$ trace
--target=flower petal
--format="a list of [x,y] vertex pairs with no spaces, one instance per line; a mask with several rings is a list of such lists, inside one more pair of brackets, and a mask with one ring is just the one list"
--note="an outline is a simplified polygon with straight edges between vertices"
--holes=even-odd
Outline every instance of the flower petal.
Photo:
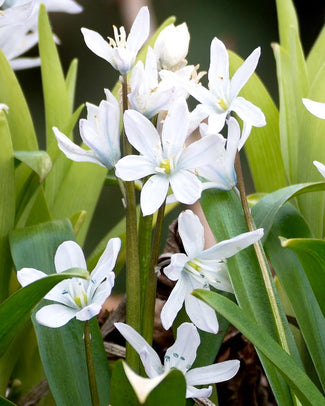
[[229,59],[227,51],[222,41],[215,37],[211,42],[210,51],[210,65],[208,73],[209,86],[215,93],[223,95],[227,95],[227,89],[229,85]]
[[177,253],[172,255],[170,264],[166,267],[164,268],[164,272],[167,277],[171,280],[176,281],[181,277],[181,273],[183,270],[185,265],[188,260],[188,258],[185,254],[181,253]]
[[164,151],[168,156],[172,156],[177,157],[183,150],[189,124],[189,114],[187,104],[184,99],[179,99],[173,103],[169,110],[166,118],[164,122],[162,133],[162,143]]
[[196,358],[197,347],[198,348],[200,344],[200,337],[195,326],[191,323],[182,323],[177,330],[177,334],[175,342],[172,346],[167,349],[165,356],[164,367],[170,369],[175,368],[185,373],[189,369],[190,369]]
[[112,63],[112,50],[111,48],[105,39],[98,33],[92,30],[85,28],[81,28],[81,31],[84,37],[85,42],[88,48],[94,53],[98,56],[104,59],[110,63]]
[[94,303],[98,304],[102,306],[106,299],[110,296],[115,280],[115,274],[114,272],[110,272],[107,277],[105,281],[100,283],[95,289],[90,285],[91,287],[87,293],[88,298],[90,299],[92,303]]
[[244,121],[248,121],[248,123],[254,126],[260,127],[266,125],[265,116],[261,109],[242,97],[238,97],[231,103],[231,110],[238,114],[239,117]]
[[313,161],[313,163],[318,170],[321,174],[324,178],[325,176],[325,165],[317,161]]
[[58,273],[66,270],[70,268],[81,268],[87,271],[87,266],[83,252],[79,245],[73,241],[64,241],[58,248],[55,255],[54,259],[56,271]]
[[23,268],[17,272],[17,278],[22,287],[24,287],[38,280],[47,276],[47,274],[43,272],[33,268]]
[[83,308],[79,311],[76,314],[76,318],[81,321],[86,321],[92,319],[92,318],[100,313],[102,307],[103,306],[97,303],[92,303],[87,306]]
[[140,204],[143,215],[146,216],[152,214],[158,210],[163,203],[167,195],[168,190],[169,186],[169,182],[167,177],[159,174],[160,175],[154,175],[149,178],[144,185],[141,192],[140,199]]
[[187,278],[181,277],[176,284],[170,294],[162,310],[160,315],[162,324],[164,329],[168,330],[172,325],[177,314],[181,308],[183,304],[185,298],[192,289],[188,286],[188,282]]
[[178,220],[178,231],[182,241],[185,251],[189,257],[193,258],[195,256],[203,250],[205,242],[204,235],[204,230],[202,225],[197,215],[196,215],[190,210],[186,210],[179,215]]
[[141,179],[151,174],[155,173],[155,167],[153,162],[149,160],[146,156],[136,155],[129,155],[120,159],[117,163],[115,167],[116,171],[115,173],[117,177],[123,180],[127,181],[131,181]]
[[211,396],[212,392],[212,386],[210,386],[207,388],[198,389],[193,386],[187,385],[186,394],[186,398],[198,398],[196,399],[204,398],[208,398]]
[[134,21],[127,39],[127,47],[136,54],[137,54],[139,50],[147,39],[149,35],[150,27],[150,16],[148,7],[145,6],[140,9]]
[[142,336],[138,333],[130,326],[126,324],[122,323],[114,323],[115,326],[121,334],[129,343],[136,351],[139,355],[144,354],[141,358],[147,374],[150,378],[154,378],[154,377],[163,373],[164,371],[160,359],[158,355]]
[[217,383],[225,381],[230,379],[235,376],[238,371],[241,363],[237,360],[230,360],[203,367],[195,368],[191,370],[186,373],[186,381],[188,385],[201,385]]
[[38,323],[51,328],[57,328],[62,326],[68,323],[71,319],[75,317],[77,310],[68,307],[64,305],[58,304],[52,304],[43,307],[37,311],[36,315],[36,319]]
[[197,169],[202,166],[214,161],[218,155],[219,149],[219,136],[214,134],[210,134],[205,136],[189,145],[183,152],[179,160],[178,164],[180,168],[185,169]]
[[202,182],[198,179],[196,175],[186,170],[178,170],[170,179],[170,184],[176,199],[178,201],[185,204],[192,204],[196,202],[200,198],[202,189]]
[[317,117],[323,119],[325,119],[325,103],[319,102],[314,101],[309,99],[303,98],[302,101],[308,111]]

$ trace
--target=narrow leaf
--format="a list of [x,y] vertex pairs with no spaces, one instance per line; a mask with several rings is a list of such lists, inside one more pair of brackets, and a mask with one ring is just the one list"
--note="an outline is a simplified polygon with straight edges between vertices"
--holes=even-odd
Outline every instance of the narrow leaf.
[[38,174],[40,183],[42,183],[52,168],[52,164],[50,156],[44,151],[14,151],[14,157],[25,164]]

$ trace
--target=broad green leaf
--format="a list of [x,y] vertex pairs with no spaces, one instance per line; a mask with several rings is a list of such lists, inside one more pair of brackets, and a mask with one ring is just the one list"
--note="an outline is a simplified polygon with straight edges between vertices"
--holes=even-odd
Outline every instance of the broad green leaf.
[[271,228],[273,224],[275,218],[278,212],[281,208],[287,201],[300,194],[321,191],[325,190],[325,182],[319,182],[315,183],[309,183],[293,185],[284,188],[276,191],[265,196],[260,199],[252,208],[252,213],[256,226],[264,229],[264,235],[263,239],[266,239]]
[[[61,328],[51,329],[40,325],[34,321],[34,325],[37,335],[42,362],[50,387],[57,404],[61,406],[81,405],[91,406],[90,394],[83,339],[83,324],[77,320],[73,320]],[[11,241],[12,253],[16,268],[31,267],[41,270],[49,274],[54,273],[54,256],[58,245],[67,240],[73,240],[74,236],[71,224],[68,220],[62,220],[45,223],[19,230],[15,230],[12,234]],[[107,362],[102,340],[97,322],[94,318],[90,324],[91,330],[94,361],[98,388],[101,406],[106,406],[109,402],[109,376]]]
[[41,60],[41,69],[43,90],[45,106],[46,128],[47,149],[51,157],[54,158],[58,151],[57,143],[52,130],[53,125],[57,127],[63,131],[66,127],[70,119],[71,109],[68,92],[59,57],[54,40],[46,10],[44,5],[41,5],[39,11],[39,49]]
[[325,241],[323,240],[307,238],[291,238],[280,241],[282,242],[282,246],[294,250],[303,266],[305,272],[316,298],[323,313],[325,316]]
[[267,254],[273,266],[282,286],[286,293],[294,310],[296,319],[303,335],[306,344],[321,382],[325,385],[325,341],[320,339],[325,329],[325,320],[305,273],[298,259],[294,253],[281,247],[279,236],[288,237],[310,237],[310,232],[303,218],[292,205],[287,204],[279,211],[265,244]]
[[[254,182],[255,188],[257,192],[270,192],[286,186],[286,179],[283,160],[281,155],[281,151],[279,129],[279,113],[270,95],[257,75],[254,73],[239,94],[261,108],[266,118],[266,126],[258,128],[253,127],[249,137],[245,144],[245,150]],[[242,65],[243,60],[233,52],[229,51],[230,65],[230,73],[232,74]]]
[[14,151],[14,157],[25,164],[38,174],[40,183],[42,183],[52,168],[52,164],[50,156],[45,151],[41,151],[37,150],[37,151]]
[[[111,406],[118,406],[124,405],[133,406],[137,406],[141,405],[150,406],[161,406],[165,405],[172,406],[185,406],[185,397],[186,385],[185,378],[182,372],[176,369],[172,370],[165,376],[158,377],[153,380],[146,379],[134,374],[133,372],[123,361],[119,360],[114,367],[111,383]],[[136,394],[134,387],[138,390]],[[132,384],[129,382],[131,377]]]
[[319,34],[317,39],[308,55],[307,60],[307,66],[309,77],[312,82],[315,77],[316,77],[320,69],[324,63],[325,47],[325,26],[324,26]]
[[[277,339],[278,338],[270,304],[258,262],[253,247],[248,247],[227,260],[229,272],[237,301],[240,307],[246,311],[248,315],[263,327],[266,333]],[[215,190],[209,190],[204,192],[201,203],[204,212],[211,229],[215,236],[217,241],[221,241],[230,238],[247,231],[247,228],[239,199],[234,191],[226,192]],[[265,370],[275,395],[279,404],[282,402],[287,405],[293,404],[291,394],[286,384],[282,379],[278,372],[274,370],[270,362],[261,354],[259,354]],[[291,352],[296,360],[300,363],[300,358],[290,330],[282,308],[279,308],[282,323],[284,327],[287,341]]]
[[9,127],[4,112],[0,112],[0,141],[1,145],[0,150],[0,219],[0,302],[8,296],[8,292],[12,263],[9,249],[8,238],[8,234],[14,226],[15,216],[15,193],[14,186],[15,182],[14,169],[14,162],[12,146]]
[[4,398],[1,395],[0,397],[0,406],[15,406],[15,404],[10,401],[9,400]]
[[273,368],[277,367],[281,372],[298,397],[301,402],[304,406],[320,406],[325,405],[325,399],[323,395],[317,388],[305,373],[290,355],[285,351],[281,347],[265,330],[262,326],[251,318],[244,309],[240,308],[231,301],[221,295],[214,292],[203,290],[197,290],[192,293],[204,301],[230,321],[239,331],[243,333],[264,356],[272,362]]
[[6,58],[0,50],[0,97],[1,103],[6,103],[9,107],[8,121],[12,138],[13,148],[16,150],[34,150],[38,149],[38,145],[32,120],[25,98],[15,75]]
[[285,49],[289,50],[291,45],[291,37],[290,32],[293,27],[299,33],[299,26],[296,11],[293,4],[292,0],[276,0],[277,15],[279,31],[280,43]]
[[0,356],[4,352],[11,341],[29,318],[32,310],[48,292],[52,288],[59,282],[65,279],[75,277],[87,277],[88,273],[79,269],[75,270],[71,270],[47,276],[19,290],[13,294],[0,305],[0,318],[1,322],[0,329]]

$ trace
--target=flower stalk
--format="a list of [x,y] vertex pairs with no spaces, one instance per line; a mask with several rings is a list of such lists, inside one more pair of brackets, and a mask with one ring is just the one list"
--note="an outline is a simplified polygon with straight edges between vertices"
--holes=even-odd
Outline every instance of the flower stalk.
[[86,355],[87,367],[89,382],[91,397],[92,402],[92,406],[98,406],[100,405],[99,400],[96,381],[95,371],[94,367],[92,351],[91,346],[91,336],[89,322],[87,319],[84,324],[84,333],[85,349]]

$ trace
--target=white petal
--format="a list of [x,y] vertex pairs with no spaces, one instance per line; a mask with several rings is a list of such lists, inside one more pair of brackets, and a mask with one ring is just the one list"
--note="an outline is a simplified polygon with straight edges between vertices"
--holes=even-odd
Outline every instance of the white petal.
[[184,254],[182,253],[178,253],[171,256],[171,263],[166,267],[164,268],[164,272],[169,279],[175,281],[177,281],[180,277],[185,265],[189,258]]
[[212,247],[202,252],[198,257],[204,259],[215,259],[222,260],[230,257],[234,255],[241,250],[253,244],[262,238],[264,233],[264,229],[258,229],[251,232],[243,233],[237,236],[227,240],[222,241],[216,244]]
[[215,37],[211,42],[210,51],[210,65],[208,73],[209,86],[215,93],[219,94],[226,95],[229,81],[229,59],[227,51],[222,41]]
[[64,241],[58,248],[56,252],[54,260],[55,266],[57,272],[61,272],[66,270],[70,268],[81,268],[87,271],[87,267],[83,252],[79,245],[73,241]]
[[153,162],[149,161],[147,157],[138,155],[129,155],[124,157],[118,161],[115,167],[116,171],[116,176],[121,179],[127,181],[131,181],[141,179],[151,174],[155,173],[155,166]]
[[189,257],[193,258],[195,256],[204,249],[205,240],[204,237],[204,230],[202,225],[197,215],[196,215],[190,210],[186,210],[179,215],[178,220],[178,231],[182,240],[185,251]]
[[197,347],[198,348],[200,344],[200,337],[195,326],[191,323],[182,323],[177,330],[177,334],[175,342],[166,352],[165,356],[164,367],[170,369],[175,368],[185,373],[189,369],[190,369],[196,358]]
[[134,21],[127,39],[127,48],[131,49],[136,55],[139,50],[147,39],[149,35],[150,27],[150,16],[148,7],[145,6],[140,9]]
[[95,288],[91,285],[88,287],[89,291],[87,294],[88,298],[92,301],[90,302],[98,304],[102,306],[106,299],[110,296],[115,280],[115,274],[114,272],[110,272],[107,277],[107,279],[103,282],[102,282]]
[[153,125],[148,119],[138,112],[134,110],[127,110],[124,114],[124,120],[125,130],[129,141],[141,154],[146,156],[154,162],[156,158],[157,151],[161,150],[161,145],[160,138],[155,127]]
[[197,141],[194,142],[187,147],[182,154],[178,162],[179,168],[186,169],[196,169],[202,166],[214,161],[218,155],[219,149],[218,142],[219,136],[212,134],[211,135],[207,135]]
[[303,98],[302,101],[308,111],[317,117],[323,119],[325,119],[325,103],[324,103],[313,101],[309,99]]
[[68,307],[60,304],[53,304],[46,306],[42,307],[36,314],[36,319],[38,323],[51,328],[57,328],[62,326],[68,323],[71,319],[75,317],[77,310]]
[[208,132],[216,134],[220,132],[222,129],[224,127],[227,115],[227,111],[223,112],[225,113],[217,113],[215,112],[209,116],[208,121]]
[[[139,355],[143,353],[145,362],[143,362],[147,375],[152,378],[163,373],[163,368],[160,359],[158,355],[142,336],[137,332],[130,326],[126,324],[122,323],[114,323],[115,326],[123,336],[136,351]],[[145,355],[144,353],[145,349]]]
[[180,202],[186,204],[192,204],[196,202],[200,198],[202,189],[202,184],[195,174],[185,170],[180,170],[175,173],[170,179],[171,187],[176,198]]
[[36,281],[47,276],[47,274],[43,272],[33,268],[23,268],[17,272],[17,278],[19,283],[24,287]]
[[57,302],[74,309],[78,309],[78,307],[74,301],[71,297],[70,294],[67,294],[71,282],[72,281],[67,279],[60,282],[56,285],[48,292],[44,298],[44,299],[51,300]]
[[83,8],[77,3],[75,1],[69,0],[48,0],[45,2],[46,8],[47,10],[53,12],[64,12],[72,14],[76,14],[82,12]]
[[76,314],[76,318],[81,321],[84,321],[92,319],[92,318],[100,313],[101,309],[102,306],[100,304],[96,303],[91,303],[91,304],[83,308],[78,312]]
[[94,31],[86,28],[81,28],[82,33],[86,44],[89,49],[98,56],[104,59],[110,63],[112,63],[112,50],[108,43],[107,43],[101,35]]
[[181,308],[183,304],[185,298],[189,293],[191,289],[187,283],[187,279],[181,277],[178,281],[174,287],[163,308],[160,316],[163,327],[167,330],[171,327],[177,314]]
[[169,186],[169,182],[166,176],[158,174],[160,175],[154,175],[149,178],[144,185],[141,191],[140,200],[140,204],[143,215],[146,216],[152,214],[158,210],[163,203],[167,195],[168,190]]
[[254,50],[237,70],[234,74],[231,80],[230,94],[230,98],[232,99],[236,98],[242,88],[247,82],[250,77],[254,72],[260,57],[261,51],[260,46]]
[[208,398],[211,396],[212,392],[212,386],[210,386],[207,388],[198,389],[193,386],[191,386],[187,385],[186,396],[186,398],[199,398],[197,399],[204,398]]
[[237,360],[230,360],[203,367],[195,368],[187,372],[186,377],[186,381],[188,385],[201,385],[217,383],[225,381],[230,379],[235,376],[238,371],[241,363]]
[[313,161],[313,163],[318,170],[321,174],[324,178],[325,176],[325,165],[317,161]]
[[238,114],[239,117],[244,121],[248,121],[248,123],[254,126],[259,127],[266,125],[265,116],[261,109],[242,97],[238,97],[231,103],[231,110]]
[[27,58],[21,57],[19,58],[13,59],[9,61],[11,66],[13,70],[20,70],[27,69],[40,66],[41,64],[41,60],[39,57],[35,57]]
[[162,142],[164,151],[167,153],[167,156],[172,156],[177,157],[183,149],[187,133],[189,121],[189,114],[186,102],[184,99],[179,99],[173,103],[169,110],[166,118],[164,122],[162,133]]

